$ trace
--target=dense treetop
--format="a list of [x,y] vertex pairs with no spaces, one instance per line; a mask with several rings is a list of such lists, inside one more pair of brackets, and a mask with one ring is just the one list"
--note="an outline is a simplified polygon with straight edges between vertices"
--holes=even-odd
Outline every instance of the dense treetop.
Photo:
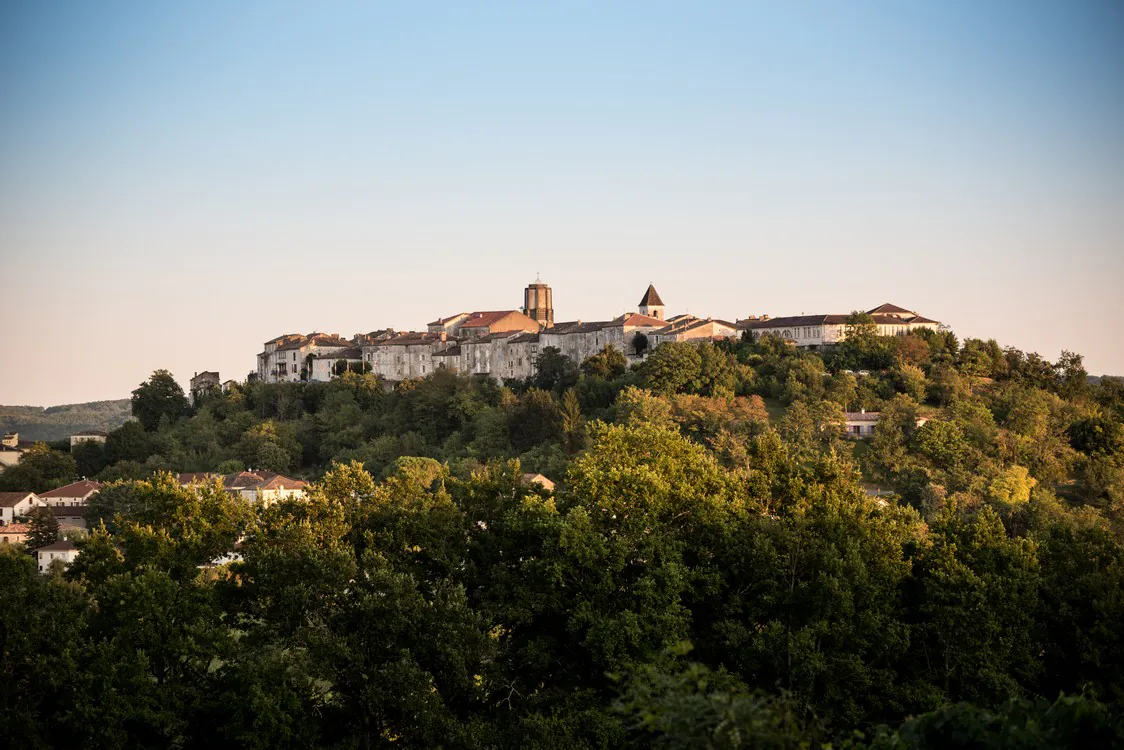
[[[774,339],[701,345],[663,344],[632,370],[607,350],[576,368],[552,351],[532,382],[497,383],[443,372],[385,389],[371,374],[346,373],[330,384],[250,385],[204,399],[187,415],[179,404],[114,431],[106,444],[65,453],[42,446],[15,478],[41,489],[83,473],[110,482],[94,501],[95,526],[71,569],[43,577],[19,550],[0,550],[0,566],[12,592],[0,605],[1,671],[12,687],[0,695],[0,738],[20,737],[24,746],[80,746],[437,747],[1008,747],[1107,746],[1124,742],[1124,701],[1123,386],[1115,379],[1087,382],[1079,357],[1065,353],[1057,362],[946,333],[885,339],[863,334],[856,318],[856,336],[829,353],[802,352]],[[265,468],[317,479],[307,499],[257,509],[215,487],[182,490],[165,471],[226,471]],[[843,411],[881,411],[873,440],[845,440]],[[559,483],[555,493],[521,481],[523,472],[541,472]],[[212,564],[237,544],[240,561]]]

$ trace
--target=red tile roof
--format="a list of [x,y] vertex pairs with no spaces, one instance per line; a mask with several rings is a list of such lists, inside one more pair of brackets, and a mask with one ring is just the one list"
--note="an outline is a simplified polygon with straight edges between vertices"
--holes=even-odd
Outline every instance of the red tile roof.
[[101,485],[97,482],[90,480],[81,480],[81,481],[73,483],[39,494],[40,498],[81,498],[98,491]]
[[0,527],[0,534],[26,534],[30,532],[30,525],[21,523],[12,523]]
[[631,313],[625,315],[618,319],[623,326],[628,327],[663,327],[667,325],[668,321],[650,316],[642,315],[638,313]]
[[504,310],[502,311],[492,311],[474,312],[470,314],[469,319],[462,324],[461,328],[487,328],[512,314],[522,314],[515,310]]

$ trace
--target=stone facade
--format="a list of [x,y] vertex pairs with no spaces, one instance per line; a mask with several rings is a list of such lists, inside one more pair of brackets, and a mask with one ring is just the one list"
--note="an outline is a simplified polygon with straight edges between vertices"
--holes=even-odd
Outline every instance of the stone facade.
[[[651,284],[641,298],[637,311],[606,321],[575,321],[555,323],[551,287],[537,279],[524,290],[524,307],[520,310],[460,312],[429,322],[424,332],[397,332],[390,328],[354,336],[350,341],[323,334],[289,334],[267,341],[258,357],[258,376],[265,382],[326,381],[335,377],[334,366],[337,359],[363,363],[379,380],[393,382],[424,377],[440,369],[503,380],[528,378],[536,373],[538,357],[546,347],[553,347],[579,364],[608,346],[620,350],[631,364],[641,362],[651,351],[663,343],[716,341],[740,337],[746,330],[755,336],[774,335],[811,349],[839,342],[846,334],[847,315],[818,315],[781,318],[753,317],[733,323],[723,320],[682,314],[665,319],[665,303]],[[881,335],[901,335],[920,328],[936,329],[940,323],[887,303],[869,311]]]
[[[766,316],[738,321],[739,328],[750,331],[754,337],[770,335],[794,342],[799,347],[815,349],[836,344],[845,339],[849,315],[830,314],[826,315],[808,315],[772,318]],[[914,312],[887,303],[868,311],[880,336],[898,336],[922,329],[936,330],[940,326],[939,322],[919,315]]]

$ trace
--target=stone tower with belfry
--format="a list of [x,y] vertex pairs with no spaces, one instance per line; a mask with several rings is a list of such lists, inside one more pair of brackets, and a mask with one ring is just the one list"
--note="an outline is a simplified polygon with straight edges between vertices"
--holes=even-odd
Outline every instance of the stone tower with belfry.
[[552,302],[552,291],[549,285],[543,282],[537,274],[536,280],[527,286],[524,292],[524,300],[523,313],[539,323],[541,327],[548,328],[554,325],[554,312]]

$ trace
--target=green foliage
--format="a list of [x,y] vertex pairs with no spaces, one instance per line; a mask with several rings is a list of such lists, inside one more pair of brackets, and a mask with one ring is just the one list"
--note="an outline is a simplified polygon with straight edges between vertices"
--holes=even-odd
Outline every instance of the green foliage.
[[0,490],[11,491],[26,491],[43,492],[66,484],[74,479],[77,471],[77,463],[70,453],[54,449],[43,443],[36,443],[24,452],[18,464],[3,471],[0,475]]
[[21,440],[34,441],[48,441],[63,440],[76,433],[89,430],[112,431],[130,418],[130,400],[113,400],[54,406],[45,408],[29,406],[0,406],[0,433],[18,432]]
[[49,507],[39,506],[29,510],[28,517],[29,529],[27,543],[28,549],[35,550],[58,541],[60,524]]
[[[608,348],[577,368],[557,352],[546,352],[541,382],[507,384],[445,372],[383,388],[371,374],[344,372],[330,383],[252,384],[201,402],[188,420],[162,414],[154,432],[133,421],[113,430],[102,457],[105,483],[88,508],[91,531],[70,569],[41,577],[19,548],[0,550],[7,597],[0,609],[0,675],[21,691],[0,691],[0,741],[22,746],[481,747],[787,747],[1106,746],[1117,740],[1124,697],[1124,459],[1119,442],[1124,386],[1109,378],[1081,389],[1079,360],[1065,354],[1058,363],[943,331],[882,339],[856,319],[850,345],[818,354],[774,340],[660,345],[632,371]],[[212,485],[184,489],[160,470],[230,472],[247,466],[319,477],[305,498],[256,508]],[[43,446],[26,465],[45,488],[99,464],[95,452],[67,454]],[[842,409],[881,412],[872,441],[844,440]],[[523,481],[524,472],[541,472],[558,483],[553,492]]]
[[188,402],[183,390],[168,370],[157,370],[148,379],[132,392],[131,409],[132,414],[148,432],[156,431],[163,420],[175,420],[187,413]]

